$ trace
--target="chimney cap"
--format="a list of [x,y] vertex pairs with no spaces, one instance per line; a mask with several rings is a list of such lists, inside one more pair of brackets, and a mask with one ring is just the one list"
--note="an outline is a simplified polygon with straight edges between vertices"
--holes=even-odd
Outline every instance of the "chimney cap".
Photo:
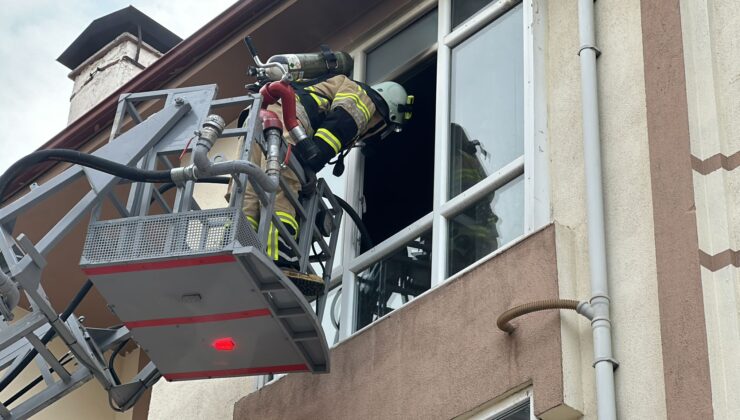
[[141,26],[142,40],[163,54],[183,40],[172,32],[134,7],[129,6],[120,10],[94,20],[72,43],[56,60],[60,63],[73,70],[98,51],[121,34],[127,32],[137,36],[139,27]]

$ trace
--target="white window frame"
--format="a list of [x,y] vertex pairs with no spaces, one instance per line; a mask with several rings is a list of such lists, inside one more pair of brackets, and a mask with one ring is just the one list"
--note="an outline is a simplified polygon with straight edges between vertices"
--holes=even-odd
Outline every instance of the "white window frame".
[[[432,233],[432,289],[453,277],[457,277],[456,273],[448,274],[448,218],[520,175],[524,174],[524,232],[522,236],[501,247],[479,261],[485,260],[550,222],[548,159],[546,137],[547,133],[544,49],[545,37],[544,15],[546,0],[500,0],[486,6],[451,31],[451,0],[425,0],[419,2],[381,30],[360,43],[353,51],[355,80],[364,81],[367,53],[434,8],[438,9],[438,41],[395,71],[394,75],[424,61],[437,52],[437,97],[435,121],[435,158],[433,210],[365,253],[359,255],[359,232],[353,224],[345,224],[341,279],[341,318],[339,334],[340,342],[359,331],[353,331],[356,320],[357,299],[356,274],[397,250],[403,245],[431,229]],[[449,200],[449,128],[452,49],[522,2],[523,3],[524,61],[524,154],[462,193]],[[345,198],[354,208],[363,209],[361,200],[364,169],[364,158],[358,150],[353,150],[348,156]]]
[[527,400],[529,404],[530,414],[530,420],[537,420],[534,414],[534,410],[532,394],[533,394],[531,386],[530,386],[502,399],[484,404],[483,406],[456,418],[455,420],[490,420],[507,413],[505,412],[519,406]]

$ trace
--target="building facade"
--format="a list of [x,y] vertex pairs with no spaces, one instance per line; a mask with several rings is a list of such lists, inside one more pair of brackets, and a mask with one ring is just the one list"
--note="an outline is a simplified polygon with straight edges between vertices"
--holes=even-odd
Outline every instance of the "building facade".
[[[322,42],[354,56],[354,78],[370,84],[391,79],[402,83],[415,98],[414,116],[404,132],[352,152],[341,177],[322,171],[334,191],[361,211],[374,244],[363,243],[355,226],[345,221],[323,324],[331,348],[332,373],[156,384],[148,404],[149,418],[395,418],[596,419],[598,411],[591,322],[572,311],[543,311],[514,320],[515,332],[509,335],[496,328],[496,318],[510,307],[542,299],[592,299],[586,166],[595,164],[585,155],[580,54],[584,48],[597,51],[598,109],[606,265],[609,291],[617,415],[624,419],[740,419],[740,351],[740,170],[740,126],[733,114],[740,105],[740,58],[736,52],[740,4],[719,0],[594,2],[596,45],[583,45],[579,39],[579,2],[430,0],[419,1],[251,0],[237,3],[142,72],[46,145],[94,150],[106,141],[118,93],[218,83],[220,97],[243,96],[250,60],[242,39],[252,35],[263,58],[279,53],[315,51]],[[223,187],[200,186],[197,195],[204,206],[222,207]],[[15,227],[33,232],[38,214],[30,214]],[[235,154],[235,141],[225,141],[212,154]],[[226,110],[223,117],[234,125],[239,109]],[[34,175],[39,183],[52,176],[53,170]],[[59,270],[75,270],[59,260]]]

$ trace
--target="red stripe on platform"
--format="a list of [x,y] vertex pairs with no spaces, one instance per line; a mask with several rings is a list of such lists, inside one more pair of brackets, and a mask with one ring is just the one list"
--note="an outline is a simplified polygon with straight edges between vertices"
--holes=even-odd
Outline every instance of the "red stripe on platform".
[[264,367],[246,368],[219,370],[205,371],[187,372],[163,374],[164,377],[169,381],[177,380],[196,379],[212,378],[263,374],[308,371],[307,365],[303,364],[295,364],[293,365],[270,366]]
[[125,322],[124,324],[128,329],[138,328],[153,327],[199,323],[215,322],[265,316],[270,316],[271,312],[265,308],[238,312],[198,316],[169,318],[145,320]]
[[111,274],[128,272],[157,270],[184,267],[232,262],[236,260],[234,256],[228,254],[226,255],[220,255],[192,258],[188,258],[160,261],[99,267],[82,268],[82,270],[85,274],[90,276]]

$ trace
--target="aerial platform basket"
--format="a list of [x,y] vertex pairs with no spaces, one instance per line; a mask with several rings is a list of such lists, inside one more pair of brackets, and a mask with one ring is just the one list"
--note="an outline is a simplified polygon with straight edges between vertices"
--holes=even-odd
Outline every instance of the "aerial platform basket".
[[256,234],[237,207],[92,222],[89,227],[80,265],[108,303],[111,309],[131,331],[133,338],[147,354],[165,378],[170,381],[304,371],[316,373],[329,372],[328,347],[318,320],[311,307],[299,291],[262,251]]

